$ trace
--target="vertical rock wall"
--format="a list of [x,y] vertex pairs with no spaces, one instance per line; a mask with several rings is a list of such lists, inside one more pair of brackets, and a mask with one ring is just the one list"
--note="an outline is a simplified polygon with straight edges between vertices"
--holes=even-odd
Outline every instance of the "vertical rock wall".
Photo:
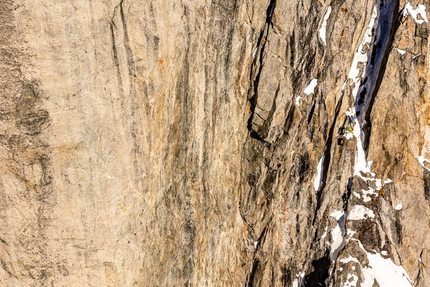
[[[0,94],[0,196],[0,286],[375,286],[410,286],[428,286],[430,279],[428,270],[430,177],[428,65],[428,1],[283,1],[267,0],[243,1],[178,1],[98,1],[0,0]],[[355,116],[349,124],[346,114]]]

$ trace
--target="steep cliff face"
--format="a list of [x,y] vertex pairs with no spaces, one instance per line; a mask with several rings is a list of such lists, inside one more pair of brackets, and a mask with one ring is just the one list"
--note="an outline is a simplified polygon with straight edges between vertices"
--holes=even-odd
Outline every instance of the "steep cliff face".
[[0,286],[401,286],[428,286],[430,282],[429,264],[430,194],[430,112],[427,10],[430,2],[388,0],[350,1],[284,1],[266,0],[244,1],[143,1],[0,0],[1,87],[0,116],[0,193]]

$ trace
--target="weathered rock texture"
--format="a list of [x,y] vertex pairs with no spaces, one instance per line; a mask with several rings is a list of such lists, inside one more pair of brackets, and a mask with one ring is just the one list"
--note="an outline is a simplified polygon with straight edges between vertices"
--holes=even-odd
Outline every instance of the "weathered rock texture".
[[[390,277],[400,286],[430,286],[430,160],[430,119],[428,22],[421,6],[430,7],[430,1],[378,0],[357,1],[193,0],[145,1],[69,0],[0,0],[0,196],[0,286],[391,286]],[[354,107],[361,112],[355,123],[356,135],[338,146],[339,128],[345,125],[345,111]],[[360,168],[360,145],[370,163]],[[350,194],[344,212],[342,193]],[[366,60],[353,61],[358,54]],[[356,66],[357,76],[350,76]]]

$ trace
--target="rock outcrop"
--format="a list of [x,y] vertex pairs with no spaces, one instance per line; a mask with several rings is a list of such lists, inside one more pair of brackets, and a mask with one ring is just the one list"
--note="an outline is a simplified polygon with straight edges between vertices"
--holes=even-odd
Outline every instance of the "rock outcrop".
[[0,286],[429,286],[430,212],[430,111],[427,9],[430,1],[379,0],[367,1],[186,0],[156,1],[117,0],[103,1],[0,0],[1,77],[0,128]]

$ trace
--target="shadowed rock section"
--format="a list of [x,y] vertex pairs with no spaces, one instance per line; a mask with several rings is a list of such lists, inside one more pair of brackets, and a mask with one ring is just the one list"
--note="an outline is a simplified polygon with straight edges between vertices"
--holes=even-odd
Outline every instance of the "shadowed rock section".
[[399,5],[399,0],[388,1],[384,0],[380,1],[378,0],[376,5],[378,12],[377,20],[373,28],[375,32],[368,53],[368,59],[365,72],[359,88],[357,94],[355,105],[358,123],[360,124],[363,134],[363,147],[366,153],[368,149],[371,126],[370,115],[375,98],[377,96],[385,71],[388,59],[392,46],[394,36],[399,25],[400,20],[398,15]]

